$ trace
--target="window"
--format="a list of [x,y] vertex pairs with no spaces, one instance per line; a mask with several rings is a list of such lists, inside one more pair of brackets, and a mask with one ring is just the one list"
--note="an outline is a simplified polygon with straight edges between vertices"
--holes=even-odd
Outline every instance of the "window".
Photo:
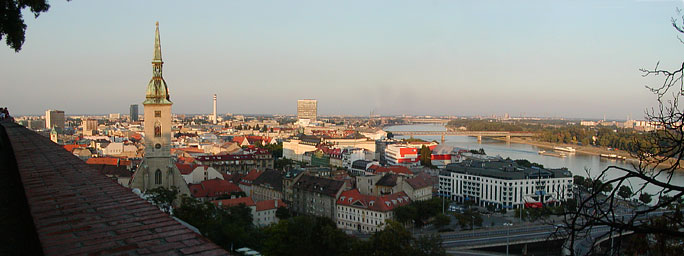
[[154,126],[154,137],[161,137],[161,124],[158,122],[156,122]]
[[161,117],[161,111],[158,110],[153,113],[155,113],[155,117]]
[[155,184],[159,185],[162,184],[162,174],[160,170],[158,168],[155,172]]

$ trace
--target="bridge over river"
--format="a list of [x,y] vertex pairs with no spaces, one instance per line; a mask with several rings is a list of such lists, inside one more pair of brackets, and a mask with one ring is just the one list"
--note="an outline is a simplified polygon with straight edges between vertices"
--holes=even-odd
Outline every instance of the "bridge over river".
[[533,137],[538,134],[534,132],[516,131],[463,131],[457,130],[455,131],[390,131],[396,136],[442,136],[442,140],[444,140],[444,136],[466,136],[477,137],[478,141],[481,141],[482,137],[505,137],[508,141],[512,137]]

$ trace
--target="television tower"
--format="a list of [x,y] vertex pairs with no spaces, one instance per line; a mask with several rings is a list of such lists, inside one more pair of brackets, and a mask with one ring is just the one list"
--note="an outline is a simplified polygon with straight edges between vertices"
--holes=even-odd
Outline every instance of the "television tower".
[[217,96],[215,93],[213,96],[213,124],[217,124]]

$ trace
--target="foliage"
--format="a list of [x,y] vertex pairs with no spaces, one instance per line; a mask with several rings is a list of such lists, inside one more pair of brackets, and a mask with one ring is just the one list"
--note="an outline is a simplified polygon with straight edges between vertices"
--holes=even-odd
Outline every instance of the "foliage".
[[420,155],[420,159],[421,165],[426,166],[432,166],[431,161],[431,151],[427,146],[423,145],[422,146],[419,153]]
[[158,206],[161,210],[168,213],[172,209],[173,203],[176,199],[179,192],[177,188],[173,187],[171,189],[167,189],[164,187],[158,187],[156,188],[147,190],[145,193],[154,205]]
[[286,158],[282,157],[284,158],[281,158],[274,160],[274,168],[277,170],[287,170],[292,169],[295,163],[295,161],[291,159]]
[[33,13],[36,19],[42,12],[47,12],[50,6],[47,2],[47,0],[35,0],[33,1],[3,1],[0,5],[0,40],[4,37],[8,46],[17,52],[20,51],[25,39],[26,25],[23,18],[22,9],[29,8],[30,12]]
[[392,139],[394,138],[394,134],[391,132],[387,132],[386,137],[388,139]]
[[527,124],[516,122],[503,122],[495,120],[486,120],[464,119],[456,119],[448,122],[447,127],[451,128],[455,128],[464,127],[470,131],[536,131],[542,128],[540,125],[532,124]]
[[334,222],[328,218],[307,216],[299,216],[280,221],[278,224],[270,226],[265,229],[266,238],[263,242],[263,254],[268,255],[319,255],[324,252],[327,255],[340,255],[347,254],[351,249],[352,239],[336,227]]
[[267,149],[272,154],[274,159],[277,159],[282,157],[283,155],[283,146],[282,142],[278,142],[280,143],[272,144],[267,144],[265,145],[257,144],[257,147]]
[[236,206],[225,208],[220,208],[211,203],[201,201],[191,198],[183,196],[181,207],[174,209],[174,215],[180,219],[199,229],[200,233],[218,245],[224,248],[234,248],[247,247],[259,249],[261,245],[262,234],[253,226],[252,221],[251,209],[243,204]]
[[418,227],[420,227],[427,223],[427,220],[433,217],[442,212],[442,198],[438,197],[434,197],[429,200],[421,201],[414,201],[407,205],[401,206],[394,209],[394,213],[395,219],[399,222],[404,224],[413,223]]
[[652,196],[649,194],[645,192],[642,192],[639,197],[639,201],[640,201],[645,204],[650,204],[648,203],[652,202]]
[[483,219],[480,213],[478,212],[473,211],[470,209],[466,210],[463,214],[459,213],[454,214],[454,215],[458,222],[462,230],[463,229],[474,229],[473,225],[478,226],[482,226]]
[[626,200],[627,199],[632,197],[633,193],[632,188],[626,185],[621,185],[623,186],[620,186],[618,193],[619,196]]
[[541,164],[528,161],[530,160],[522,159],[514,160],[514,162],[520,166],[529,168],[534,167],[543,168],[545,167]]
[[276,214],[275,212],[276,217],[280,220],[284,220],[290,218],[291,216],[290,211],[286,208],[282,206],[279,206],[276,210]]
[[413,241],[414,246],[412,255],[431,256],[447,256],[446,252],[442,245],[442,240],[440,236],[436,234],[431,235],[426,235],[420,236]]
[[646,142],[646,135],[638,132],[632,129],[603,127],[596,129],[596,128],[577,126],[567,126],[557,128],[545,129],[538,135],[537,139],[544,142],[573,144],[592,145],[615,148],[630,152],[634,152],[638,149],[638,144]]
[[475,150],[475,149],[468,151],[473,154],[486,155],[486,154],[483,148],[478,149],[480,150]]
[[446,252],[442,245],[442,238],[438,235],[421,236],[414,239],[410,232],[403,227],[400,223],[389,220],[385,225],[385,229],[375,233],[366,241],[358,240],[353,243],[353,247],[349,255],[363,255],[390,256],[437,255],[446,255]]
[[438,213],[434,218],[433,222],[432,222],[434,226],[438,229],[439,229],[450,224],[451,222],[451,218],[441,213]]

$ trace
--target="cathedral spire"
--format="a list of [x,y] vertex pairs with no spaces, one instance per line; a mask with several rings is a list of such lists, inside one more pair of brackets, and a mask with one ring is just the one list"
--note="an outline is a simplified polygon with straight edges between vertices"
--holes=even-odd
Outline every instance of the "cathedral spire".
[[148,85],[146,95],[146,99],[142,104],[172,104],[169,98],[168,89],[166,84],[162,76],[162,66],[163,64],[161,52],[161,45],[160,41],[159,24],[157,21],[156,24],[155,38],[154,49],[154,56],[152,61],[153,71],[153,76]]
[[157,20],[156,25],[155,37],[154,54],[153,63],[159,62],[163,63],[162,59],[161,50],[160,38],[159,31],[159,23]]

